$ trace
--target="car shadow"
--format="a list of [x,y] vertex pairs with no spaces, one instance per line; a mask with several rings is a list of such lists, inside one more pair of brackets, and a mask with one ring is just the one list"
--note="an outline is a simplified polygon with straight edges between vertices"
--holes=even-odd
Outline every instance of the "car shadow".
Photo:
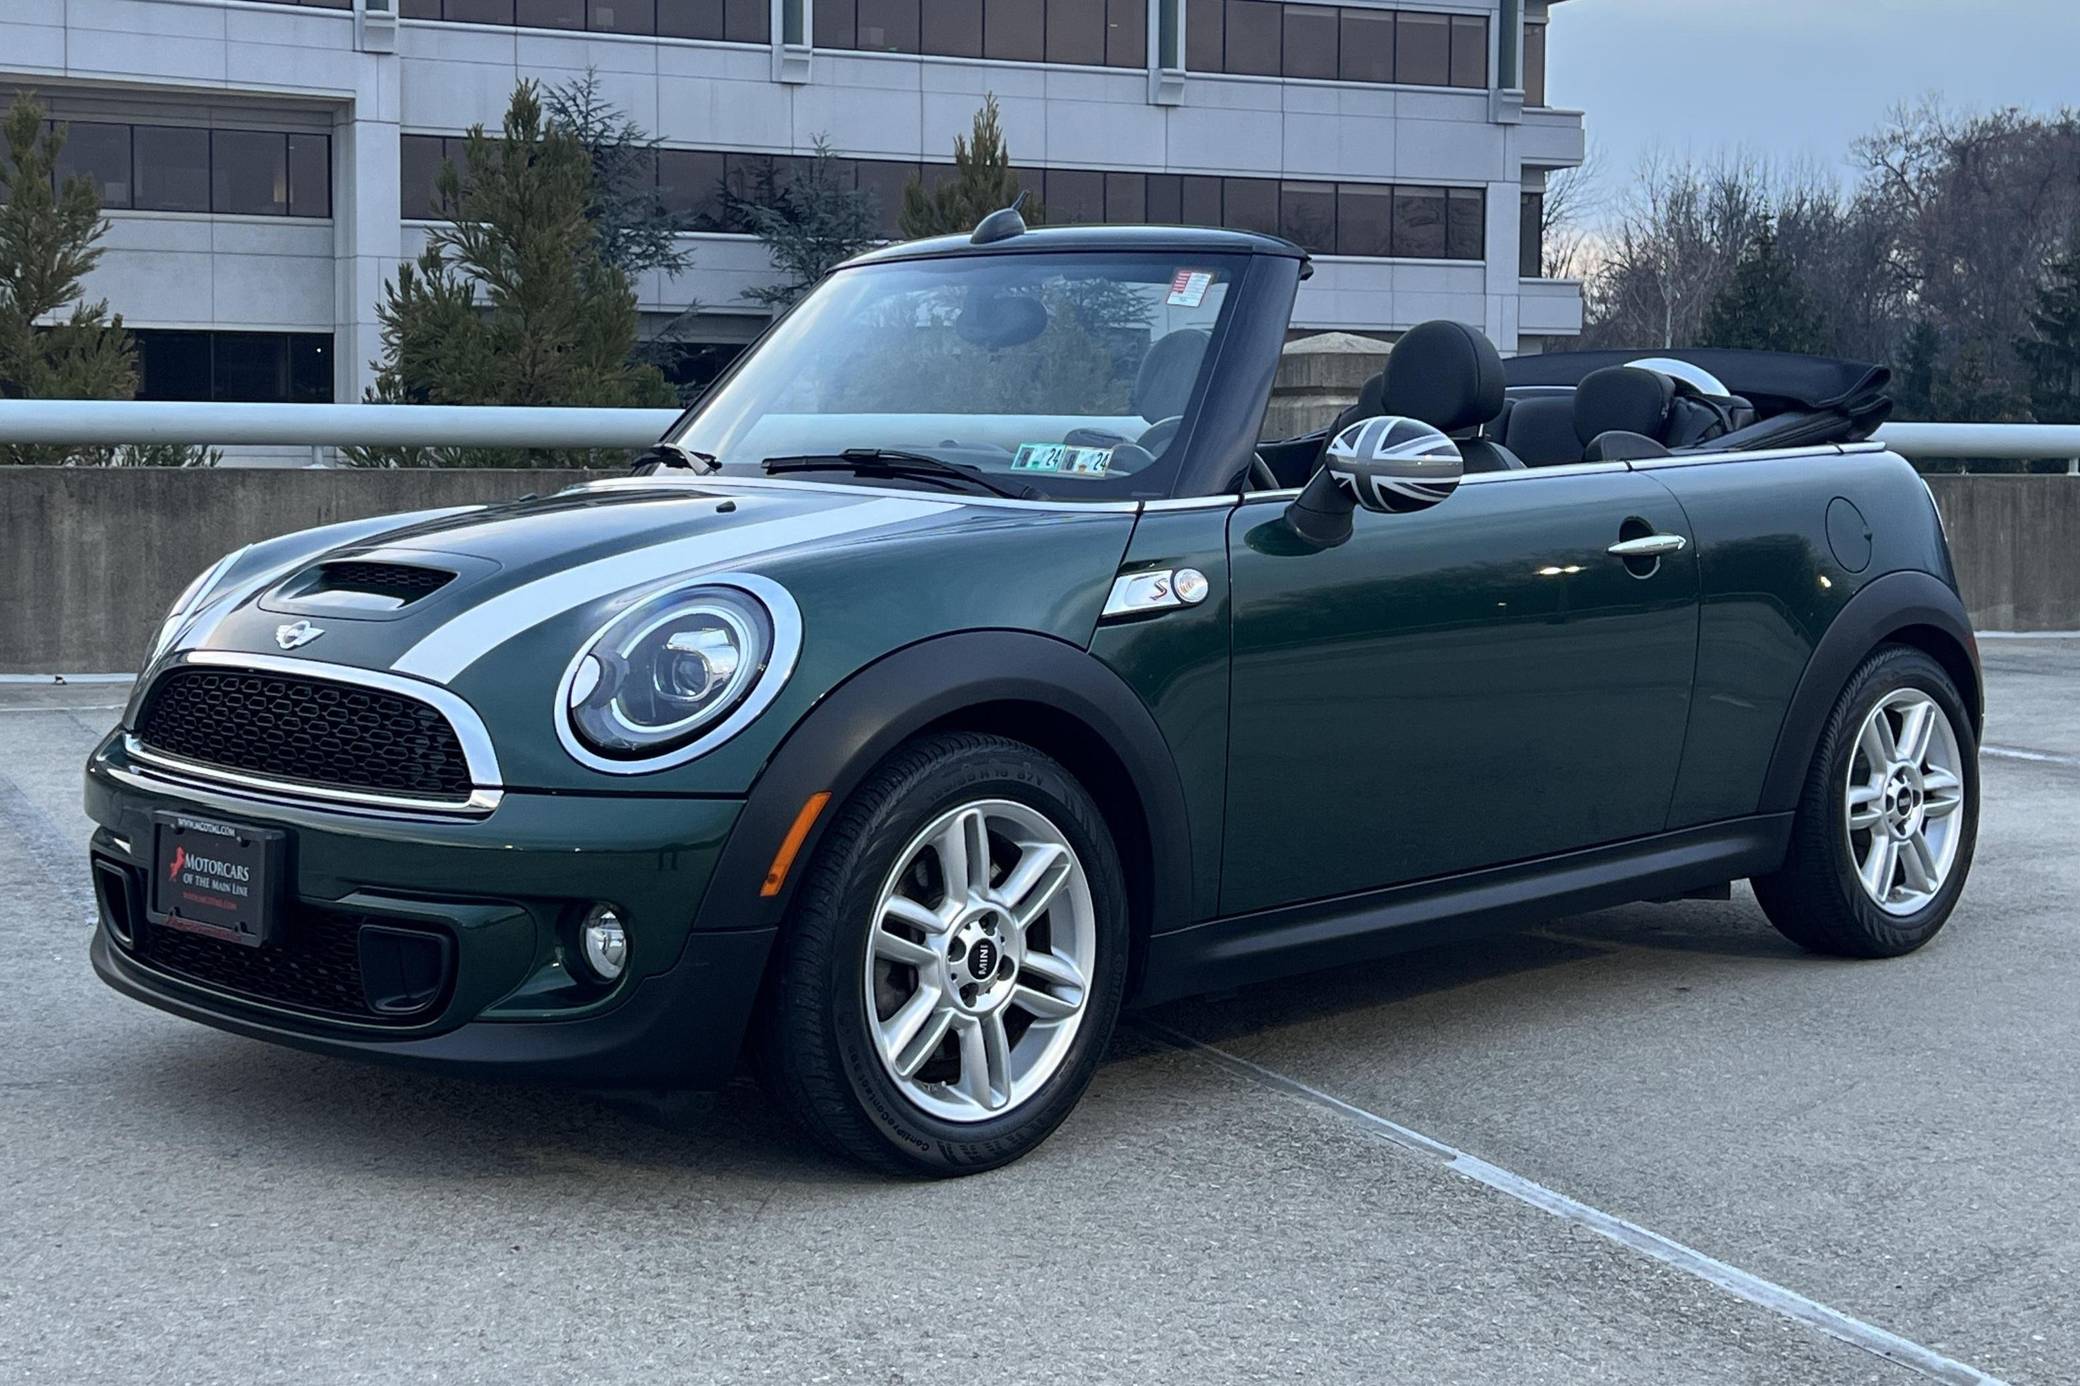
[[[1635,951],[1649,954],[1709,958],[1737,967],[1807,965],[1814,960],[1772,929],[1751,898],[1739,893],[1731,902],[1677,902],[1635,905],[1556,920],[1530,930],[1489,934],[1263,983],[1247,989],[1173,1002],[1135,1013],[1137,1018],[1211,1044],[1348,1013],[1380,1011],[1465,988],[1506,981]],[[1655,965],[1603,970],[1570,975],[1569,988],[1660,990],[1666,968]]]
[[[240,1149],[249,1158],[316,1163],[356,1177],[523,1180],[534,1197],[588,1199],[602,1176],[624,1190],[683,1191],[689,1180],[751,1185],[883,1186],[890,1182],[825,1153],[742,1076],[712,1095],[617,1094],[446,1077],[273,1046],[184,1025],[134,1050],[120,1080],[128,1101],[211,1149]],[[1128,1016],[1106,1057],[1114,1081],[1134,1082],[1138,1064],[1174,1048],[1165,1029],[1217,1044],[1352,1013],[1377,1012],[1456,990],[1545,973],[1635,950],[1661,955],[1707,955],[1739,965],[1782,966],[1803,956],[1769,929],[1752,905],[1637,906],[1566,919],[1527,933],[1490,935],[1138,1011]],[[1591,969],[1570,977],[1567,987],[1661,989],[1659,968]],[[1220,1085],[1209,1071],[1208,1096]]]

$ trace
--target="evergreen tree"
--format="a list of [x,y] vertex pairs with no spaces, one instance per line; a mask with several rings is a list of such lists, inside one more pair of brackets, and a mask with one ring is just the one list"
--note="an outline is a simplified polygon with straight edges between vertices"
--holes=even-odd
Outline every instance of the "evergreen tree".
[[1945,422],[2018,422],[2026,418],[2026,404],[2017,388],[1997,366],[1997,356],[1991,345],[1983,339],[1972,339],[1958,349],[1947,372],[1938,375],[1933,400],[1935,417]]
[[[956,136],[953,174],[930,189],[919,177],[906,185],[899,225],[905,238],[968,233],[987,214],[1013,204],[1022,188],[1010,165],[1010,153],[1002,133],[998,104],[991,93],[974,117],[970,137]],[[1029,197],[1021,210],[1027,224],[1040,225],[1046,217],[1036,197]]]
[[[631,360],[639,320],[628,273],[607,262],[587,208],[593,205],[592,160],[575,135],[546,121],[535,84],[523,83],[515,92],[498,139],[476,126],[467,135],[465,176],[449,165],[440,172],[439,193],[446,224],[433,228],[417,264],[402,265],[378,309],[384,352],[370,400],[391,403],[663,407],[674,403],[672,390],[655,367]],[[399,452],[350,449],[349,459],[359,465],[567,466],[617,463],[622,455],[474,449]]]
[[2080,423],[2080,229],[2075,229],[2064,255],[2051,262],[2048,279],[2039,290],[2036,306],[2028,318],[2034,333],[2017,344],[2017,352],[2029,371],[2029,399],[2033,416],[2040,423]]
[[1703,324],[1703,342],[1715,347],[1814,354],[1827,350],[1827,333],[1810,297],[1798,281],[1790,263],[1779,255],[1774,224],[1765,222],[1743,255],[1727,285],[1708,305]]
[[[54,173],[67,136],[65,126],[45,127],[43,106],[28,92],[13,101],[4,120],[5,157],[0,159],[0,398],[76,400],[134,398],[137,381],[134,345],[119,316],[110,317],[106,300],[86,302],[83,280],[102,256],[97,243],[108,229],[92,179],[75,173],[58,186]],[[205,449],[169,446],[111,448],[13,445],[0,447],[0,465],[212,465],[217,454]]]
[[656,180],[656,155],[662,145],[602,95],[597,72],[589,68],[582,76],[542,92],[549,125],[576,138],[591,159],[591,185],[584,216],[592,225],[603,261],[632,278],[653,269],[676,275],[687,267],[691,258],[675,238],[692,229],[688,219],[667,207]]
[[1898,416],[1903,420],[1933,420],[1937,375],[1943,345],[1940,332],[1927,319],[1917,319],[1907,333],[1902,344],[1892,392]]
[[851,186],[847,171],[831,152],[827,139],[817,136],[813,154],[784,182],[768,167],[751,196],[725,191],[733,212],[761,238],[776,268],[787,277],[782,282],[748,291],[743,297],[777,311],[792,305],[835,266],[880,242],[877,211],[872,196]]
[[[544,104],[551,124],[574,135],[585,148],[592,161],[592,191],[586,211],[607,264],[633,279],[650,270],[678,276],[689,268],[693,258],[677,238],[695,228],[690,217],[670,209],[661,191],[656,167],[663,140],[647,133],[602,94],[596,69],[588,68],[583,76],[544,90]],[[668,322],[637,343],[634,359],[663,368],[675,361],[700,304],[689,299]]]

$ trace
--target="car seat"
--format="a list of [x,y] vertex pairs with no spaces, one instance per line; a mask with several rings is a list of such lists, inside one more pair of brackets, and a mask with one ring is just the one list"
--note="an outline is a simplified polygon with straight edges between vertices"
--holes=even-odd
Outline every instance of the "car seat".
[[[1336,436],[1348,425],[1370,416],[1393,415],[1418,419],[1455,438],[1468,472],[1522,469],[1525,465],[1508,447],[1472,434],[1504,413],[1505,383],[1500,355],[1484,335],[1461,323],[1439,319],[1410,329],[1392,348],[1385,370],[1363,384],[1357,402],[1341,413],[1328,429],[1313,462],[1317,468]],[[1281,471],[1280,481],[1291,483]]]

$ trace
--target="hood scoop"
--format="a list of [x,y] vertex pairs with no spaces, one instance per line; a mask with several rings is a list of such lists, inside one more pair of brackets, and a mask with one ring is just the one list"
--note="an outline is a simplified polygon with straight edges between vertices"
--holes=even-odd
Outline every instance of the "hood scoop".
[[455,572],[430,566],[367,560],[343,560],[322,563],[304,572],[285,589],[284,595],[346,608],[359,607],[384,611],[398,610],[437,591],[455,578]]
[[268,592],[260,605],[268,611],[300,615],[385,620],[402,617],[464,579],[478,578],[496,570],[499,564],[467,555],[385,549],[321,559],[291,573]]

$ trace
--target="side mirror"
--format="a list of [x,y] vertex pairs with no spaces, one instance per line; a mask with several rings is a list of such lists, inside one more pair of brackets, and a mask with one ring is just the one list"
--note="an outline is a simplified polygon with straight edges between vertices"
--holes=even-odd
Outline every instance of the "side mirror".
[[1429,509],[1450,497],[1462,478],[1465,464],[1456,444],[1435,428],[1416,419],[1379,415],[1353,423],[1341,431],[1332,442],[1321,467],[1286,512],[1287,525],[1312,547],[1323,548],[1338,546],[1351,536],[1353,512],[1358,506],[1377,513],[1404,514]]

